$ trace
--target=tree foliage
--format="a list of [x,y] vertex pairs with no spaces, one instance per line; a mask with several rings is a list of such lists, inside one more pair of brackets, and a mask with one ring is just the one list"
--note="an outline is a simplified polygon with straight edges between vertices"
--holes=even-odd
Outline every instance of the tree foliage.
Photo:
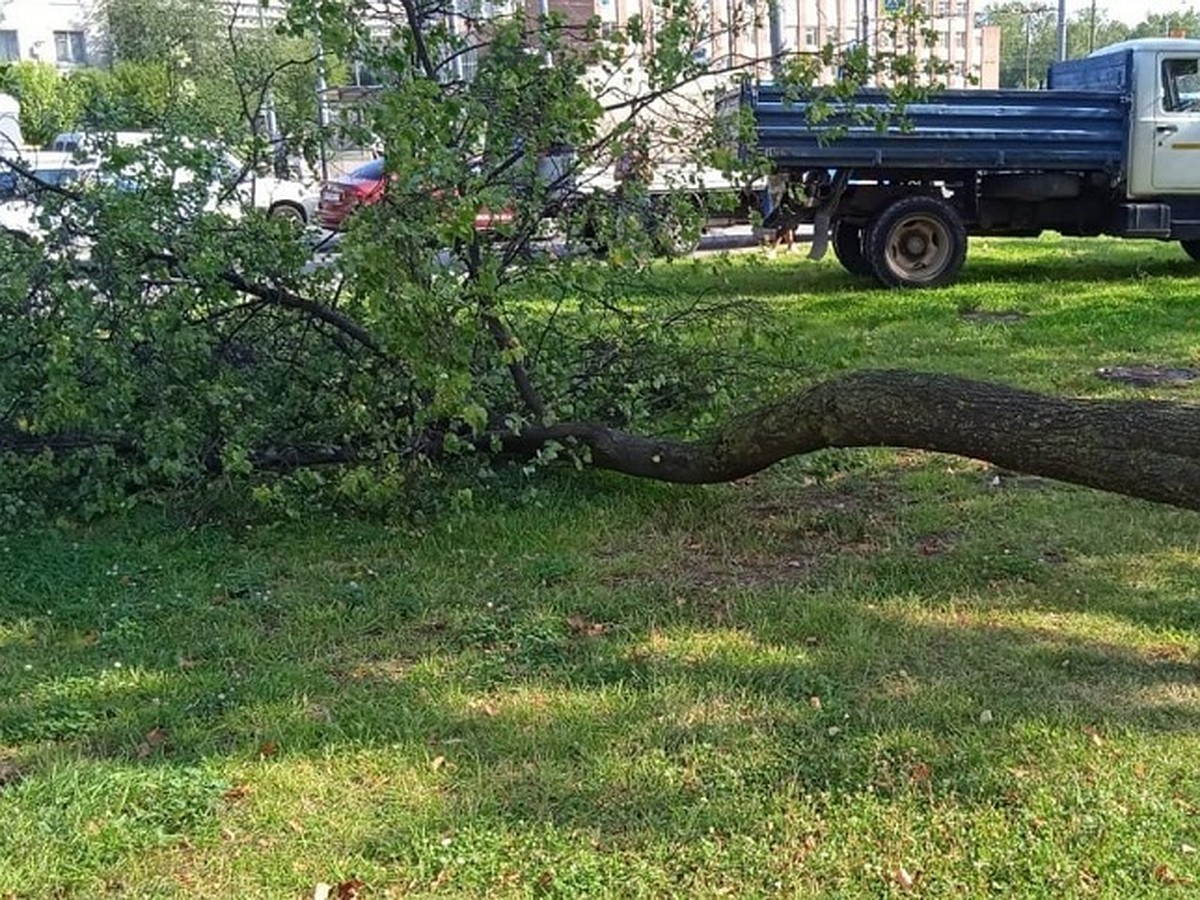
[[[741,119],[714,119],[713,93],[763,60],[731,60],[727,67],[712,67],[695,51],[707,41],[709,24],[688,0],[660,0],[649,19],[602,32],[599,22],[443,6],[433,0],[405,0],[386,23],[351,1],[294,0],[280,38],[311,43],[314,31],[331,56],[358,60],[380,76],[381,86],[361,111],[365,128],[385,149],[386,186],[381,201],[354,213],[336,257],[316,265],[292,226],[235,203],[241,173],[224,170],[213,144],[180,139],[195,122],[196,107],[167,101],[159,139],[136,149],[111,147],[99,177],[81,185],[43,186],[38,236],[0,236],[0,440],[0,499],[12,509],[53,500],[96,512],[144,495],[147,488],[219,486],[271,501],[290,489],[325,488],[355,501],[390,496],[446,459],[510,457],[531,465],[564,457],[664,478],[660,460],[682,456],[725,475],[744,471],[756,433],[740,434],[743,461],[718,467],[730,443],[658,444],[630,434],[645,429],[697,439],[727,407],[739,336],[752,334],[753,304],[720,297],[659,296],[646,303],[643,275],[654,251],[698,225],[703,191],[692,176],[699,164],[723,166],[734,180],[756,174],[734,172]],[[826,97],[844,100],[881,64],[900,101],[930,88],[937,72],[902,52],[881,61],[828,48],[819,55],[780,61],[776,72],[799,95],[818,93],[822,75],[842,75]],[[280,70],[266,46],[234,38],[228,58],[234,104],[249,130]],[[678,190],[667,199],[648,193],[645,178],[669,153]],[[596,174],[632,158],[635,176],[614,192],[591,191]],[[553,249],[602,245],[604,258]],[[855,442],[880,442],[867,424],[852,432]],[[541,240],[549,222],[561,233],[554,246]]]

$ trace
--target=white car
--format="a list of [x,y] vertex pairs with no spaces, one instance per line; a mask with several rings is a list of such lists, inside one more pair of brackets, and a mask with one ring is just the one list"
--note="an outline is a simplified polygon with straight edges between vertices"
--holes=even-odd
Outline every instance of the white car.
[[[319,197],[319,184],[307,185],[299,181],[278,178],[261,174],[230,152],[214,146],[221,159],[220,171],[215,178],[214,195],[219,195],[232,181],[237,180],[235,192],[241,204],[266,211],[269,215],[293,220],[305,227],[314,223]],[[48,147],[52,151],[94,158],[106,144],[129,147],[143,146],[157,137],[151,132],[129,132],[93,133],[76,131],[58,134]],[[227,202],[231,198],[227,197],[213,205],[234,216],[241,212]],[[180,175],[181,181],[191,181],[192,175]]]
[[320,196],[320,185],[308,185],[289,179],[281,179],[257,173],[232,154],[227,152],[222,154],[223,166],[221,181],[227,183],[238,177],[236,191],[243,204],[265,211],[271,216],[292,219],[302,226],[314,225]]
[[[29,238],[43,235],[43,229],[39,221],[40,207],[37,196],[38,187],[24,175],[11,168],[0,165],[0,230]],[[67,187],[84,181],[94,173],[96,167],[83,164],[78,164],[63,154],[38,154],[31,158],[22,158],[23,167],[39,182],[54,186]]]

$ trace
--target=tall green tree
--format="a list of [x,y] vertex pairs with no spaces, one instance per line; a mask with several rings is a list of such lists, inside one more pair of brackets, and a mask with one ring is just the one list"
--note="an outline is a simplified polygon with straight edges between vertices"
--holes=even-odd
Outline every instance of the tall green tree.
[[982,24],[1000,26],[1000,47],[999,86],[1035,88],[1043,83],[1047,69],[1057,56],[1055,30],[1055,7],[1047,2],[1025,2],[1021,0],[1010,1],[987,6],[979,18]]
[[1152,13],[1132,29],[1131,38],[1165,37],[1174,35],[1192,38],[1200,37],[1200,13],[1193,7],[1186,10],[1177,10],[1165,13]]
[[[100,10],[114,62],[158,70],[151,80],[167,93],[161,114],[170,116],[174,126],[207,133],[216,132],[238,139],[261,127],[266,104],[273,101],[282,134],[299,142],[316,129],[315,91],[317,80],[314,43],[311,38],[287,37],[270,28],[256,28],[253,5],[247,2],[238,7],[202,0],[103,0]],[[345,81],[345,67],[335,62],[327,67],[327,82],[333,86]]]
[[[1037,88],[1044,85],[1049,66],[1058,59],[1057,4],[1049,0],[1010,0],[986,6],[980,18],[981,24],[996,25],[1001,28],[999,83],[1001,87]],[[1124,40],[1131,36],[1129,27],[1109,17],[1104,10],[1087,8],[1076,12],[1069,18],[1067,26],[1067,58],[1078,58],[1104,46]]]

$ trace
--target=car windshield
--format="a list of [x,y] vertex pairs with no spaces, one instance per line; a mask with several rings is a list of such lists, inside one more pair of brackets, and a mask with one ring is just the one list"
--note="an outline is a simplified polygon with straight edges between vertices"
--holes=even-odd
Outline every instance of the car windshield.
[[352,171],[350,178],[358,180],[381,180],[384,176],[384,160],[381,158],[369,162]]

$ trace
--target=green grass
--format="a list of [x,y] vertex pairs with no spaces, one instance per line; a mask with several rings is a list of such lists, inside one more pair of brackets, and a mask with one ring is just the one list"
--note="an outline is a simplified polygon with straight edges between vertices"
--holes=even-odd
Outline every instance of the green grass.
[[[182,528],[167,514],[7,531],[0,549],[0,897],[311,897],[315,884],[362,878],[366,896],[1106,896],[1192,896],[1200,883],[1200,516],[996,471],[969,461],[904,452],[818,453],[734,485],[706,489],[659,486],[596,473],[551,473],[523,492],[498,486],[469,507],[421,527],[327,517],[289,524]],[[929,367],[1069,394],[1200,397],[1200,388],[1126,389],[1094,377],[1099,365],[1200,365],[1198,269],[1169,245],[1051,241],[976,241],[960,286],[930,293],[870,291],[832,265],[746,255],[716,274],[677,264],[669,279],[763,301],[781,369],[801,382],[860,366]],[[967,311],[1026,313],[1008,324],[964,317]]]

